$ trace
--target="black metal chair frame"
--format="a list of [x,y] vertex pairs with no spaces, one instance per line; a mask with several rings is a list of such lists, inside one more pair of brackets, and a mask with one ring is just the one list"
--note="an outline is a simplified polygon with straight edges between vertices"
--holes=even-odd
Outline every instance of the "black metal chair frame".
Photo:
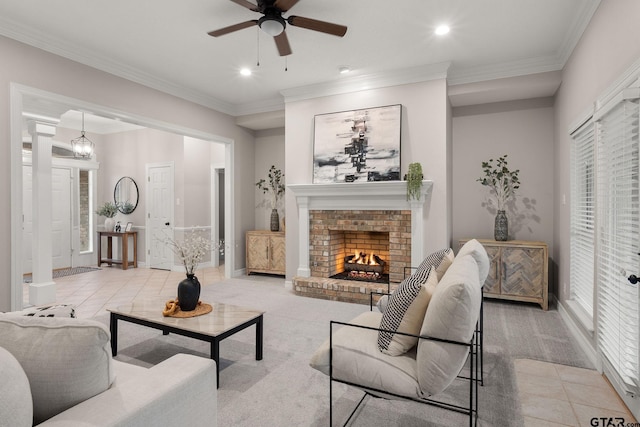
[[[330,426],[333,426],[333,383],[336,382],[363,389],[365,393],[351,413],[343,425],[343,427],[347,425],[364,401],[367,396],[377,397],[380,398],[380,395],[392,396],[398,399],[407,400],[434,406],[469,415],[469,427],[477,426],[478,412],[478,373],[480,369],[479,362],[477,354],[479,347],[476,343],[477,333],[473,334],[469,342],[462,342],[404,333],[382,329],[336,321],[330,321],[329,377],[330,377],[329,391],[330,407]],[[423,399],[404,396],[346,381],[334,378],[333,373],[333,331],[334,325],[339,325],[343,327],[352,327],[377,331],[388,332],[402,335],[415,337],[421,340],[429,340],[463,346],[469,348],[469,377],[457,376],[458,379],[469,380],[469,397],[468,406],[462,406],[427,398]]]

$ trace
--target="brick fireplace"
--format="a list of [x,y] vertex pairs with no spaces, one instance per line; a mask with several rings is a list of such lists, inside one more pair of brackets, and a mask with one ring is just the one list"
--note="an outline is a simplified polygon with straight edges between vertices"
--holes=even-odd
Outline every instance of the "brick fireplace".
[[293,291],[300,295],[351,302],[369,303],[369,294],[371,290],[387,292],[387,284],[329,278],[344,269],[344,258],[355,250],[376,252],[386,263],[385,269],[392,289],[403,279],[405,267],[418,265],[423,257],[423,237],[424,231],[423,208],[432,187],[432,181],[424,181],[422,198],[418,201],[406,201],[406,183],[402,181],[380,182],[292,185],[288,186],[296,197],[298,212],[299,267],[293,281]]
[[404,266],[410,266],[411,260],[411,211],[383,210],[311,210],[310,215],[310,237],[309,249],[311,276],[327,278],[344,271],[344,258],[358,250],[368,254],[374,253],[386,262],[384,273],[389,275],[389,282],[398,283],[403,279]]

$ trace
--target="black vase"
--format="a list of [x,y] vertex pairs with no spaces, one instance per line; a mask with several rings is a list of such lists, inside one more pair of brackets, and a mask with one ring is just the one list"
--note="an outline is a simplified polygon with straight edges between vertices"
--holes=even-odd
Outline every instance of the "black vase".
[[270,230],[274,232],[280,231],[279,230],[279,215],[277,209],[272,209],[270,221]]
[[197,278],[192,274],[188,274],[186,278],[179,283],[178,288],[178,301],[181,311],[193,311],[196,307],[200,297],[201,286]]
[[496,241],[508,241],[508,219],[504,210],[498,210],[497,214],[495,218],[494,237]]

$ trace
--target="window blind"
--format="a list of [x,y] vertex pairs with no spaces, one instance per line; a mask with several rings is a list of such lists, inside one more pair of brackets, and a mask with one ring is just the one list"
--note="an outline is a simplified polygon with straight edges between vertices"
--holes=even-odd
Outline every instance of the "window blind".
[[571,189],[570,260],[570,298],[579,304],[591,318],[593,318],[594,280],[595,210],[595,174],[594,165],[595,143],[595,127],[593,121],[589,120],[572,135],[573,139],[571,147]]
[[637,392],[639,385],[639,372],[640,356],[638,347],[640,334],[639,321],[640,300],[637,285],[630,284],[626,278],[631,274],[639,275],[640,259],[639,241],[640,237],[639,171],[639,116],[638,99],[621,101],[602,116],[598,124],[597,163],[597,214],[598,234],[597,243],[598,347],[603,356],[607,359],[628,389]]

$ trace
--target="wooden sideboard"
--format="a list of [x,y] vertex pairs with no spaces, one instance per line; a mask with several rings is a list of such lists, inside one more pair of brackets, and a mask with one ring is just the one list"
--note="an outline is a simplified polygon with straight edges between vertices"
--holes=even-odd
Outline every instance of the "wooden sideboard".
[[272,232],[268,230],[259,230],[255,231],[248,231],[246,234],[246,271],[247,275],[255,272],[282,275],[286,275],[286,253],[285,249],[286,245],[284,232]]
[[[486,250],[490,260],[490,271],[484,285],[484,297],[539,303],[543,310],[548,310],[548,248],[544,242],[522,241],[515,240],[509,241],[501,241],[478,239]],[[470,239],[459,240],[460,247]]]

